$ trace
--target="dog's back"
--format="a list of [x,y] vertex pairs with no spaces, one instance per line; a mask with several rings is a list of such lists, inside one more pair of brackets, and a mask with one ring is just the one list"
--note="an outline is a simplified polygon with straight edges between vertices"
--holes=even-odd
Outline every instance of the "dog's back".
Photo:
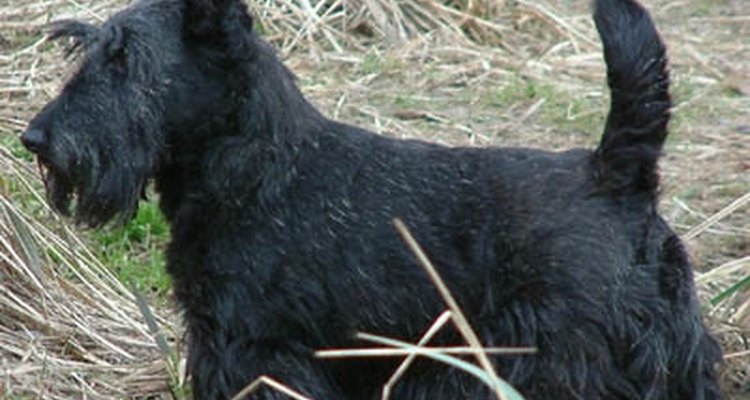
[[[363,145],[363,137],[342,131],[335,144],[357,137],[347,150],[331,150],[341,155],[336,163],[351,161],[357,179],[334,178],[333,182],[348,181],[349,198],[363,218],[346,220],[345,237],[368,231],[380,239],[366,244],[351,242],[353,247],[368,248],[370,253],[391,256],[371,259],[365,265],[387,264],[390,276],[380,277],[366,288],[392,287],[393,292],[381,300],[382,311],[368,303],[348,305],[358,313],[375,315],[388,309],[397,320],[412,320],[387,333],[399,335],[407,325],[412,336],[418,334],[415,327],[428,322],[409,315],[413,310],[399,309],[399,305],[421,298],[422,307],[436,312],[432,289],[419,276],[405,253],[395,260],[391,255],[399,240],[389,238],[388,215],[402,216],[439,267],[487,343],[538,347],[538,355],[496,357],[502,375],[533,399],[720,399],[714,368],[721,358],[720,349],[704,328],[698,308],[689,260],[678,237],[657,212],[658,162],[666,137],[671,105],[665,47],[647,11],[633,0],[596,0],[594,18],[603,42],[611,105],[600,144],[594,151],[582,150],[554,153],[524,148],[510,149],[447,148],[419,142],[396,141],[373,136]],[[423,386],[404,384],[399,398],[438,398],[457,389],[439,385],[440,374]],[[342,294],[362,287],[341,288]],[[365,329],[386,329],[374,323]],[[402,288],[400,282],[410,282],[410,287]]]

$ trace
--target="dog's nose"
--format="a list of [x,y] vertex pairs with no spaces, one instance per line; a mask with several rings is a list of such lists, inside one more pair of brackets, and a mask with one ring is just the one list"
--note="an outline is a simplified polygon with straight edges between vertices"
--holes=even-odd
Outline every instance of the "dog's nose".
[[46,140],[46,136],[44,131],[39,129],[28,129],[22,134],[21,139],[22,144],[30,151],[34,153],[38,153],[42,148]]

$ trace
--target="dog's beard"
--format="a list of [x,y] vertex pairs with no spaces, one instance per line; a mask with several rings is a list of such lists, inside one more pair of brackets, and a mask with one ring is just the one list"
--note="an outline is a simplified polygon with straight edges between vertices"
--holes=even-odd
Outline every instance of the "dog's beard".
[[69,216],[70,212],[73,191],[75,186],[69,176],[40,156],[36,158],[41,177],[44,184],[47,195],[48,202],[53,209],[61,214]]
[[[145,196],[145,188],[148,180],[144,176],[139,179],[133,170],[104,168],[94,175],[79,171],[74,168],[67,169],[61,168],[46,158],[38,155],[37,160],[41,177],[45,187],[48,202],[53,210],[65,216],[73,215],[76,221],[92,227],[98,227],[112,220],[121,223],[127,222],[137,211],[138,201]],[[90,164],[78,162],[78,166]]]

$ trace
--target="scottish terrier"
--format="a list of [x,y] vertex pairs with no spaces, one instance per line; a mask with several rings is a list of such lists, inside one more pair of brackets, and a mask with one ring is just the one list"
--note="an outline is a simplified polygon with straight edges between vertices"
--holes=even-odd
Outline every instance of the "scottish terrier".
[[[97,26],[75,21],[55,23],[50,37],[71,39],[69,51],[80,58],[80,69],[30,123],[21,140],[38,157],[51,205],[92,228],[132,217],[148,183],[152,181],[172,230],[166,265],[187,325],[189,371],[195,399],[228,399],[264,373],[316,399],[375,399],[396,364],[391,360],[330,361],[313,357],[316,348],[359,346],[353,335],[357,330],[416,340],[444,307],[440,297],[391,224],[400,217],[430,255],[485,346],[534,346],[536,353],[491,357],[499,373],[529,399],[719,399],[715,368],[722,354],[701,320],[689,261],[680,240],[657,211],[658,161],[666,137],[671,105],[665,48],[646,10],[634,0],[594,0],[594,19],[602,40],[612,104],[598,147],[557,153],[525,148],[446,147],[414,140],[396,140],[327,119],[302,96],[290,71],[282,65],[271,46],[253,30],[253,20],[241,0],[140,0]],[[414,364],[393,389],[395,399],[487,399],[492,391],[466,373],[425,359]],[[457,344],[460,336],[447,331],[435,343]],[[283,398],[273,391],[260,391],[253,398]]]

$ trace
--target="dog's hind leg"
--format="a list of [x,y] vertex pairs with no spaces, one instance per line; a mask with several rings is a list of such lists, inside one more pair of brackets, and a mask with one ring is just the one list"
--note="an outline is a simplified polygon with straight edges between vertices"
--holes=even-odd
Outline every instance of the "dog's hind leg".
[[[677,237],[655,212],[657,191],[659,183],[657,163],[666,137],[671,105],[665,47],[647,11],[634,0],[595,0],[594,19],[603,43],[608,82],[611,92],[611,106],[603,137],[594,157],[594,161],[600,185],[618,202],[632,209],[640,209],[646,212],[652,222],[643,228],[658,265],[659,296],[669,304],[669,318],[661,318],[665,354],[657,356],[659,347],[648,347],[648,341],[641,341],[630,350],[628,371],[645,371],[643,365],[663,364],[659,357],[668,359],[667,365],[659,365],[668,372],[668,386],[666,390],[670,399],[720,399],[721,395],[716,382],[715,366],[721,359],[721,352],[717,343],[707,334],[700,317],[689,259]],[[640,262],[634,266],[642,270],[649,263]],[[650,377],[643,374],[636,380],[647,382]],[[634,285],[628,290],[637,291],[642,285]]]

